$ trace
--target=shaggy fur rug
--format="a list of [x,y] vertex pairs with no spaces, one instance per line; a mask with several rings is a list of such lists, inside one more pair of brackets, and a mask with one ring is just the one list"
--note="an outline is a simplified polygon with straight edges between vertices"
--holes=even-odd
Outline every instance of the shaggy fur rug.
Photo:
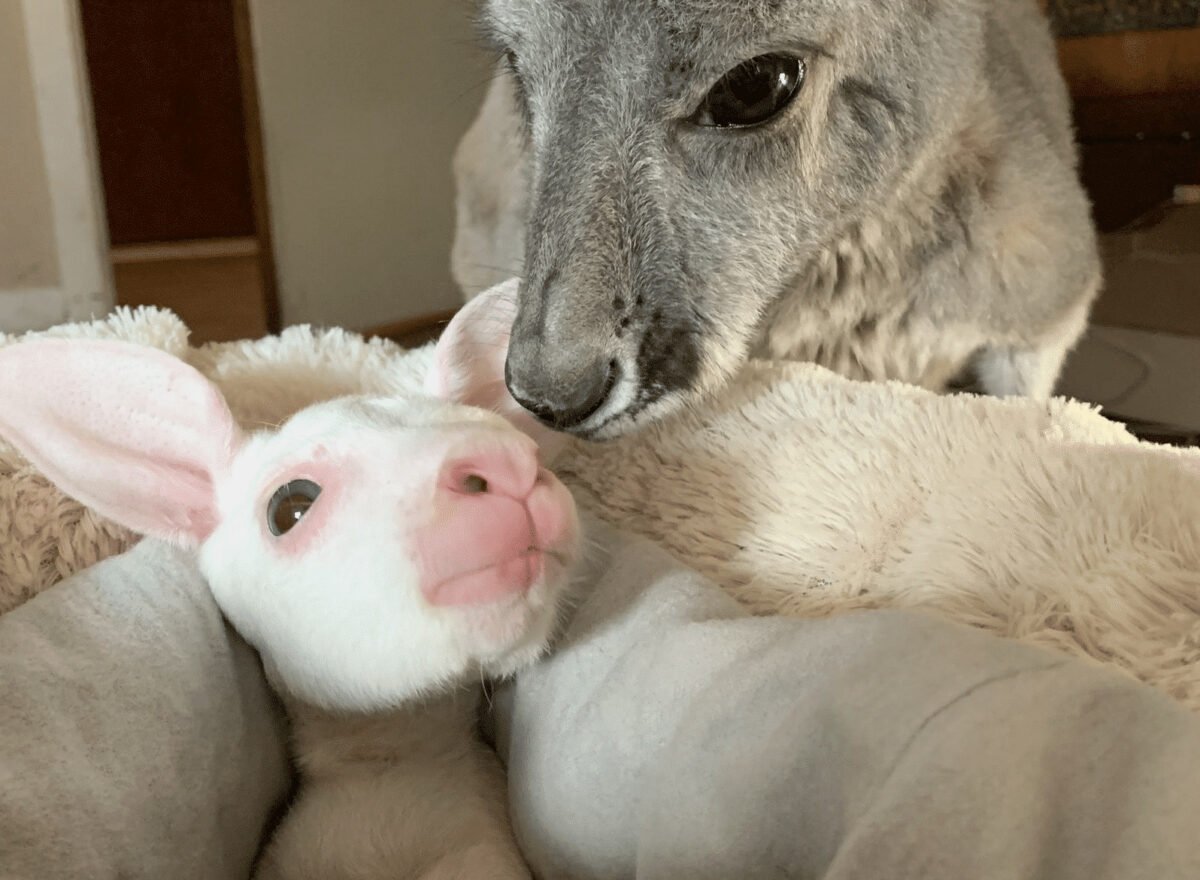
[[[572,444],[554,465],[584,505],[619,526],[649,536],[759,612],[815,616],[891,605],[921,609],[986,630],[1114,665],[1200,711],[1200,451],[1145,445],[1083,404],[936,395],[906,386],[856,383],[810,365],[757,363],[717,400],[626,440],[605,444]],[[307,403],[358,391],[401,393],[418,389],[430,350],[404,351],[390,343],[335,330],[291,329],[277,337],[189,349],[184,325],[167,311],[121,311],[104,321],[54,329],[51,335],[116,337],[156,346],[186,359],[221,385],[236,415],[247,426],[276,424]],[[0,613],[72,573],[128,546],[132,537],[61,495],[6,447],[0,450]]]

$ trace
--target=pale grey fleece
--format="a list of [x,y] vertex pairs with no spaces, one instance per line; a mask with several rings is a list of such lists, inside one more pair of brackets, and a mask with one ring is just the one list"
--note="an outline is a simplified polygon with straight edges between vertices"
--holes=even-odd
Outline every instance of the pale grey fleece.
[[[500,742],[510,766],[513,815],[528,856],[544,880],[614,878],[965,878],[1189,878],[1200,877],[1200,721],[1146,687],[1093,667],[909,613],[864,613],[821,621],[749,618],[721,591],[648,544],[591,524],[589,532],[600,548],[580,583],[579,604],[556,654],[497,695]],[[0,619],[0,879],[245,878],[264,827],[288,789],[285,729],[253,653],[224,624],[190,557],[150,541],[71,579]]]
[[1108,880],[1200,878],[1200,720],[1152,689],[1099,667],[913,613],[865,612],[821,620],[750,618],[722,591],[651,545],[593,525],[590,534],[604,548],[555,655],[498,692],[491,722],[509,769],[511,808],[521,843],[539,878],[673,880],[716,878],[859,878]]
[[256,654],[227,627],[189,554],[147,539],[130,551],[78,574],[0,618],[0,879],[19,880],[229,880],[248,876],[265,825],[290,786],[284,719],[265,681]]

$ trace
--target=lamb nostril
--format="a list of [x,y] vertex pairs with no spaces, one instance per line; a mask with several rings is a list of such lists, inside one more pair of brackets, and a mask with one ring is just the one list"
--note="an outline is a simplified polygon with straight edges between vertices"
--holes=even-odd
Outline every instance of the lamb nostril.
[[437,481],[438,490],[449,492],[463,500],[474,499],[481,501],[497,497],[524,498],[536,483],[539,467],[537,457],[531,450],[535,445],[524,437],[502,438],[498,432],[493,437],[485,433],[472,448],[451,456],[442,463]]
[[489,487],[486,479],[481,476],[474,474],[468,474],[463,478],[462,487],[462,491],[466,494],[483,494],[487,492]]

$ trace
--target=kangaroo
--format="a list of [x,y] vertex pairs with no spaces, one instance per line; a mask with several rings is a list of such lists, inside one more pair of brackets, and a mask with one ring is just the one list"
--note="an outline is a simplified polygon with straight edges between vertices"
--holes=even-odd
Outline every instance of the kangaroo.
[[485,0],[480,23],[503,68],[454,156],[458,218],[452,258],[454,276],[468,298],[504,277],[522,277],[506,373],[509,389],[527,410],[554,428],[597,440],[627,433],[721,387],[750,356],[811,361],[863,380],[899,380],[937,390],[970,386],[992,395],[1047,397],[1084,326],[1102,279],[1091,209],[1079,181],[1069,102],[1047,21],[1034,0]]

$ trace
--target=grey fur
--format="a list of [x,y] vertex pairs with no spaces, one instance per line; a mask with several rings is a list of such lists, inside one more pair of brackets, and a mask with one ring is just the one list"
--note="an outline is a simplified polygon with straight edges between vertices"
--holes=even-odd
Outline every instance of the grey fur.
[[[514,53],[516,75],[498,78],[456,158],[460,214],[453,269],[469,296],[502,277],[524,273],[509,363],[513,385],[566,399],[614,362],[620,379],[602,408],[574,430],[589,436],[615,436],[718,387],[752,354],[815,361],[855,378],[900,380],[939,389],[970,367],[987,393],[1048,396],[1064,358],[1082,331],[1101,278],[1089,204],[1078,182],[1068,98],[1046,22],[1033,0],[487,0],[483,19],[501,49]],[[786,112],[759,130],[702,130],[685,121],[710,86],[735,64],[766,51],[796,51],[808,62],[806,84]]]

